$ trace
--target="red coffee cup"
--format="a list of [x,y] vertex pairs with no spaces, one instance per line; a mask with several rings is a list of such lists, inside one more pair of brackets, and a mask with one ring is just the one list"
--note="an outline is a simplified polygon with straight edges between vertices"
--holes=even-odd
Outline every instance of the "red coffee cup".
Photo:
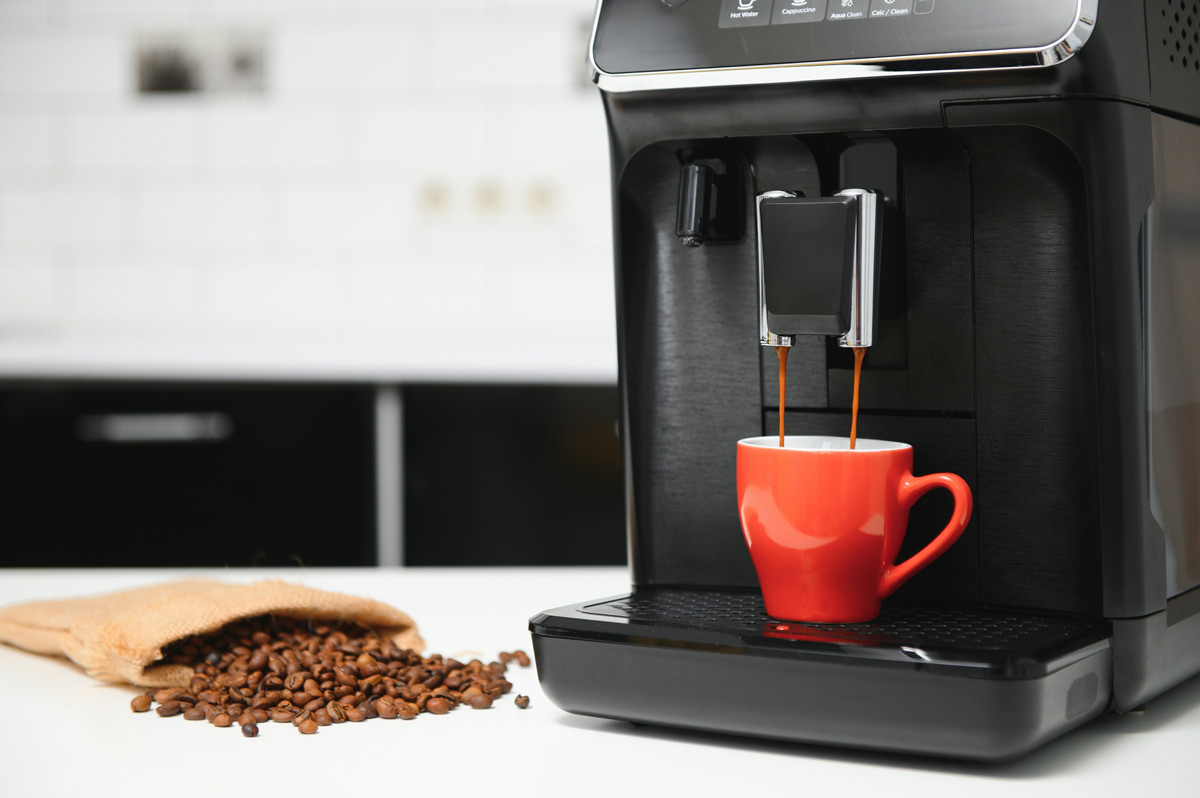
[[[817,436],[788,436],[782,448],[776,435],[740,440],[737,447],[737,481],[739,514],[744,535],[759,581],[768,615],[790,621],[849,623],[871,620],[879,614],[881,600],[946,551],[956,541],[970,521],[973,494],[962,477],[947,472],[917,477],[912,474],[912,447],[908,444],[858,438],[855,450],[849,448],[849,438]],[[939,486],[950,490],[956,502],[950,521],[931,543],[903,563],[894,564],[906,531],[909,509],[922,495]]]

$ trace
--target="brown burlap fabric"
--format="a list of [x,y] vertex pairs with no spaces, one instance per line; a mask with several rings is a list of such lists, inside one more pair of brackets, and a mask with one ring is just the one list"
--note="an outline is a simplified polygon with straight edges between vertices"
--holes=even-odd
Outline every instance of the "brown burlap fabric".
[[313,620],[341,620],[355,622],[392,639],[400,647],[421,651],[425,645],[411,616],[380,602],[274,580],[242,585],[209,580],[189,580],[156,585],[93,597],[33,602],[0,609],[0,640],[35,653],[66,656],[84,668],[91,677],[110,682],[125,682],[148,687],[187,686],[194,673],[190,667],[159,663],[164,646],[189,636],[211,632],[235,620],[266,614]]

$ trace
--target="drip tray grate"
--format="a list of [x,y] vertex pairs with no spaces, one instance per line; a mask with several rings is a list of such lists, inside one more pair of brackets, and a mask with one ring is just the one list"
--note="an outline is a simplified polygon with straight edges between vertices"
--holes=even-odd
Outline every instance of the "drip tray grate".
[[847,624],[807,623],[774,620],[766,614],[760,594],[756,592],[666,588],[643,588],[628,596],[577,606],[580,614],[617,619],[631,634],[638,627],[659,630],[665,634],[672,630],[774,645],[788,641],[904,651],[938,652],[951,660],[976,659],[998,664],[996,659],[1030,658],[1043,661],[1107,638],[1107,628],[1094,620],[973,607],[921,605],[886,602],[879,617],[871,622]]

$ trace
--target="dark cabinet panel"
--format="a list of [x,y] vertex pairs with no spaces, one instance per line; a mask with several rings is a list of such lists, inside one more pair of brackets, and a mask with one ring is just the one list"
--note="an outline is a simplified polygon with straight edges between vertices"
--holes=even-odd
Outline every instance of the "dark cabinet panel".
[[620,443],[615,433],[618,403],[616,386],[409,385],[404,387],[404,562],[409,565],[598,565],[626,563],[626,546]]
[[138,385],[56,386],[11,384],[0,388],[0,566],[328,566],[375,563],[372,388],[367,387]]

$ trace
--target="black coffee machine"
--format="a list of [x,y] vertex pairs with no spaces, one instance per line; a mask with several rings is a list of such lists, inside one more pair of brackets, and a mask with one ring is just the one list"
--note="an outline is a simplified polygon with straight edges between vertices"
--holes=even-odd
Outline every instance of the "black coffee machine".
[[[530,621],[543,690],[562,709],[592,716],[816,743],[991,760],[1015,757],[1108,710],[1129,711],[1200,670],[1200,33],[1197,5],[1181,0],[600,0],[590,53],[609,121],[613,175],[619,357],[632,593],[543,612]],[[976,497],[972,524],[950,551],[900,590],[874,622],[842,625],[789,623],[766,616],[739,526],[735,490],[735,441],[777,430],[775,355],[762,342],[758,206],[764,197],[834,197],[848,188],[877,197],[877,321],[862,377],[860,435],[914,444],[916,474],[947,470],[965,476]],[[848,435],[853,358],[829,329],[792,340],[785,418],[790,434]],[[950,501],[934,492],[914,507],[902,558],[926,544],[950,515]],[[805,235],[796,235],[796,262],[806,263]]]

